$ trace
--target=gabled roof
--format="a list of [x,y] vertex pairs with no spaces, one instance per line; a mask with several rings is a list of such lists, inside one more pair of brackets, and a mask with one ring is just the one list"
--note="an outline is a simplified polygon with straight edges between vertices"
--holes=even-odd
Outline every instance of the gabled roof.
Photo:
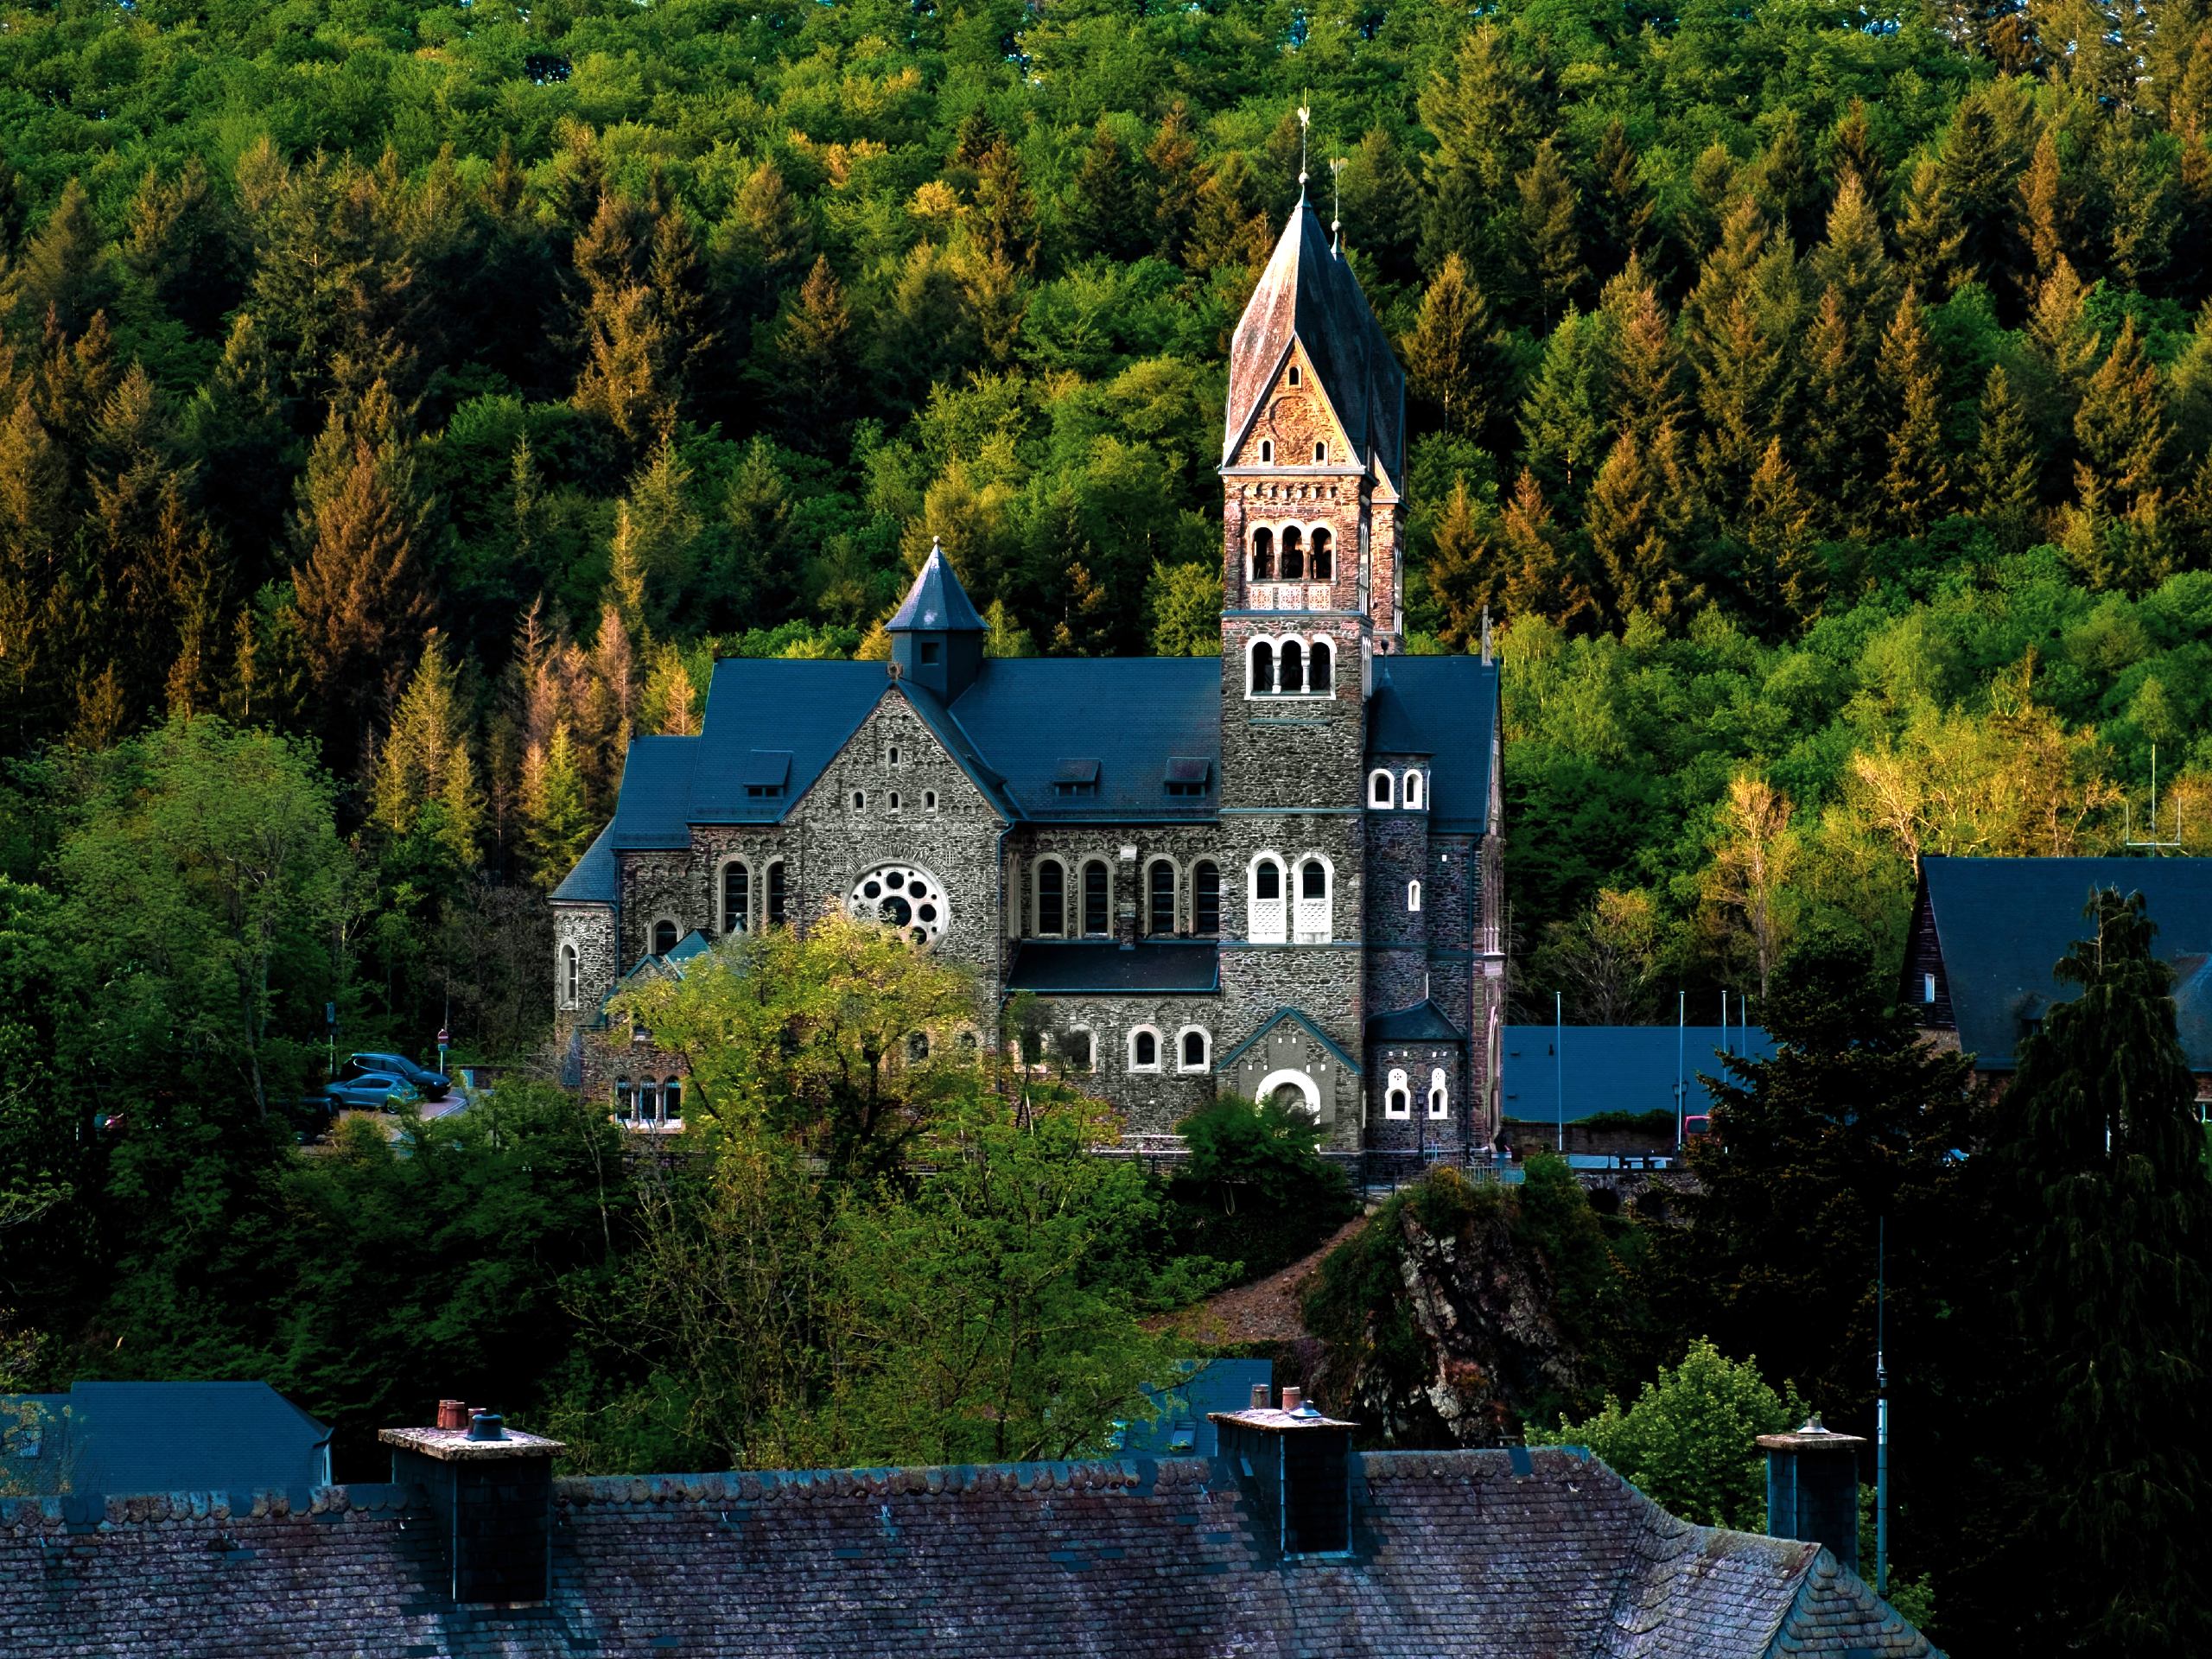
[[1923,1658],[1931,1647],[1817,1544],[1709,1529],[1672,1517],[1602,1465],[1562,1448],[1354,1453],[1348,1495],[1356,1548],[1346,1557],[1286,1563],[1265,1544],[1268,1497],[1229,1460],[1177,1458],[937,1468],[656,1475],[556,1479],[549,1597],[542,1606],[456,1605],[448,1598],[439,1532],[416,1488],[372,1484],[267,1500],[176,1492],[101,1511],[56,1500],[0,1500],[1,1650],[10,1654],[130,1653],[257,1654],[318,1652],[637,1656],[664,1649],[719,1659],[814,1653],[868,1659],[952,1653],[975,1659],[1060,1653],[1078,1659],[1189,1659],[1236,1651],[1267,1659],[1324,1652],[1363,1659],[1449,1654],[1477,1659]]
[[[642,794],[633,809],[631,769],[625,769],[616,818],[617,848],[687,848],[690,823],[777,823],[803,797],[885,696],[892,683],[881,663],[726,658],[715,665],[700,734],[695,738],[643,738],[632,745],[629,766],[635,769],[645,746],[677,746],[666,759],[649,749]],[[788,753],[787,780],[780,796],[748,796],[744,780],[757,750]],[[669,808],[680,787],[686,807],[671,814]]]
[[1217,946],[1211,941],[1141,940],[1125,950],[1111,940],[1055,942],[1029,940],[1020,942],[1007,976],[1007,989],[1048,995],[1211,993],[1219,988]]
[[1250,1035],[1217,1062],[1216,1072],[1225,1072],[1236,1065],[1247,1051],[1284,1021],[1293,1022],[1314,1038],[1352,1076],[1361,1075],[1362,1066],[1313,1020],[1299,1010],[1285,1005],[1259,1022]]
[[1162,1389],[1147,1385],[1144,1392],[1156,1415],[1147,1421],[1129,1423],[1117,1437],[1118,1449],[1130,1454],[1215,1456],[1218,1448],[1218,1431],[1209,1414],[1234,1412],[1249,1407],[1255,1386],[1273,1389],[1273,1366],[1268,1359],[1211,1358],[1179,1361],[1179,1380]]
[[[1194,798],[1168,795],[1166,762],[1170,756],[1199,760],[1220,775],[1221,665],[1218,658],[1059,658],[988,659],[975,683],[950,707],[950,715],[1005,780],[1008,799],[1026,818],[1206,821],[1215,817],[1218,802],[1211,793]],[[1064,760],[1096,761],[1096,792],[1062,796],[1056,791]]]
[[939,546],[936,541],[898,611],[886,626],[887,632],[983,632],[986,628]]
[[599,832],[579,861],[550,894],[553,903],[613,904],[616,899],[620,876],[613,849],[614,824],[611,822]]
[[[2078,996],[2081,988],[2056,981],[2052,969],[2072,945],[2092,932],[2084,911],[2094,892],[2107,887],[2143,894],[2157,931],[2152,948],[2175,973],[2174,991],[2180,1038],[2192,1071],[2212,1071],[2212,858],[1989,858],[1928,855],[1922,860],[1921,888],[1934,923],[1961,1048],[1976,1054],[1978,1070],[2011,1070],[2029,1020],[2040,1018],[2044,1007]],[[1920,987],[1905,989],[1909,1004],[1920,1001]]]
[[1366,1024],[1366,1036],[1370,1042],[1463,1042],[1466,1036],[1431,999],[1411,1007],[1370,1016]]
[[1347,260],[1332,248],[1328,231],[1303,198],[1283,231],[1236,327],[1232,341],[1224,460],[1227,466],[1259,407],[1273,387],[1294,340],[1303,348],[1362,463],[1376,466],[1394,489],[1404,487],[1404,376]]
[[10,1458],[10,1472],[45,1491],[56,1478],[72,1492],[94,1497],[218,1489],[246,1492],[260,1488],[305,1489],[328,1479],[327,1447],[332,1432],[263,1382],[79,1382],[65,1395],[36,1395],[43,1420],[36,1459]]
[[1430,775],[1432,794],[1428,807],[1433,832],[1484,834],[1489,824],[1493,730],[1498,710],[1498,667],[1471,656],[1390,656],[1373,659],[1374,694],[1369,704],[1368,753],[1428,756],[1439,762]]
[[1764,1029],[1731,1025],[1725,1033],[1714,1027],[1513,1025],[1504,1028],[1502,1046],[1502,1116],[1540,1122],[1574,1122],[1604,1112],[1675,1112],[1678,1074],[1684,1086],[1688,1116],[1709,1112],[1712,1099],[1700,1076],[1726,1077],[1719,1055],[1724,1039],[1728,1053],[1758,1059],[1772,1058],[1777,1045]]

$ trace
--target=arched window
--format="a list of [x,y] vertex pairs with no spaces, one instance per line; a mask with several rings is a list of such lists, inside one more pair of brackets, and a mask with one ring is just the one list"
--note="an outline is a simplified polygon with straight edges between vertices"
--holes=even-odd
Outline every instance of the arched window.
[[669,1121],[680,1121],[682,1115],[682,1084],[678,1078],[671,1077],[664,1080],[662,1086],[664,1116]]
[[925,790],[923,800],[924,810],[932,813],[938,810],[938,803],[937,792],[933,790]]
[[786,867],[782,861],[770,864],[766,871],[766,922],[772,925],[782,925],[787,921],[787,904]]
[[918,1031],[909,1034],[907,1041],[907,1053],[910,1063],[919,1064],[927,1060],[930,1054],[930,1042],[925,1033]]
[[855,791],[851,798],[853,810],[856,811],[864,810],[866,806],[866,796],[864,791]]
[[1409,912],[1417,912],[1421,910],[1421,884],[1417,879],[1408,883],[1408,908]]
[[1298,387],[1301,383],[1301,370],[1300,365],[1294,363],[1289,365],[1287,372],[1287,385],[1292,387]]
[[635,1112],[634,1098],[629,1080],[623,1077],[616,1077],[613,1084],[614,1110],[617,1117],[626,1121],[633,1118]]
[[1103,861],[1093,860],[1085,864],[1083,870],[1083,914],[1084,933],[1091,936],[1103,936],[1110,932],[1109,876],[1108,868]]
[[1424,804],[1425,787],[1423,775],[1420,771],[1408,771],[1404,785],[1405,804],[1408,810],[1420,810]]
[[902,804],[900,792],[895,790],[888,792],[887,807],[890,811],[896,812],[899,810]]
[[1408,1078],[1403,1068],[1391,1070],[1389,1074],[1385,1101],[1386,1117],[1403,1119],[1409,1115],[1410,1099]]
[[1259,460],[1263,464],[1271,464],[1274,460],[1274,446],[1272,441],[1263,439],[1260,444]]
[[676,947],[679,938],[677,924],[671,920],[663,919],[655,923],[653,930],[652,951],[654,955],[664,957]]
[[1317,857],[1306,860],[1300,867],[1294,936],[1296,943],[1328,943],[1332,938],[1332,872],[1325,861]]
[[1428,1094],[1428,1115],[1432,1119],[1447,1117],[1449,1108],[1446,1074],[1442,1068],[1433,1069]]
[[1298,526],[1285,526],[1281,537],[1281,574],[1283,580],[1301,580],[1305,573],[1302,533]]
[[746,931],[750,923],[750,872],[743,862],[733,861],[724,867],[722,879],[722,931],[727,934]]
[[1179,1039],[1180,1070],[1185,1072],[1202,1072],[1209,1067],[1209,1041],[1207,1034],[1202,1028],[1185,1027]]
[[1195,865],[1192,873],[1192,932],[1201,937],[1217,936],[1220,931],[1220,883],[1218,865],[1208,859]]
[[1298,695],[1305,690],[1305,675],[1301,645],[1297,640],[1283,642],[1281,657],[1280,689],[1284,695]]
[[[1332,577],[1332,539],[1331,531],[1325,528],[1318,528],[1313,532],[1311,553],[1312,576],[1318,581]],[[1317,460],[1323,458],[1317,454]]]
[[1378,769],[1370,774],[1370,806],[1377,809],[1389,809],[1394,804],[1394,775],[1387,770]]
[[1316,464],[1325,464],[1328,458],[1328,447],[1325,441],[1316,441],[1313,447],[1313,460]]
[[896,744],[888,747],[887,751],[888,765],[894,766],[899,766],[901,760],[901,751]]
[[1287,908],[1284,892],[1284,873],[1282,865],[1270,855],[1262,855],[1252,863],[1250,877],[1249,938],[1258,943],[1284,943],[1287,938]]
[[1177,871],[1172,863],[1163,860],[1152,864],[1147,874],[1148,897],[1147,917],[1147,932],[1155,935],[1171,935],[1175,931],[1177,889]]
[[1047,859],[1039,861],[1034,868],[1037,906],[1036,931],[1040,937],[1061,936],[1065,931],[1065,868],[1058,860]]
[[1254,645],[1251,654],[1249,682],[1251,696],[1262,696],[1272,694],[1274,689],[1274,664],[1273,646],[1265,640]]
[[1254,581],[1270,581],[1274,579],[1274,536],[1271,528],[1262,526],[1254,531],[1251,566],[1251,576]]
[[563,982],[564,988],[564,1006],[572,1009],[577,1005],[580,996],[580,955],[575,944],[565,944],[562,950],[563,969]]
[[646,1079],[639,1083],[637,1098],[637,1119],[641,1126],[649,1126],[658,1122],[659,1117],[658,1090],[653,1080]]
[[1078,1072],[1090,1073],[1096,1069],[1095,1045],[1092,1033],[1088,1027],[1077,1027],[1071,1029],[1065,1037],[1065,1050],[1068,1069]]
[[1332,652],[1327,641],[1315,640],[1311,643],[1308,663],[1306,690],[1312,695],[1329,695],[1332,690]]
[[1157,1071],[1160,1064],[1160,1038],[1156,1031],[1147,1027],[1140,1027],[1132,1031],[1129,1039],[1129,1069],[1137,1071]]

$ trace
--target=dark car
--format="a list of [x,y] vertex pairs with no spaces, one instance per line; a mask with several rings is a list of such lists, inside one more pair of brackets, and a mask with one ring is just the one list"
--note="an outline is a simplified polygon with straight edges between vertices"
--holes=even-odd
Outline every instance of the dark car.
[[451,1089],[450,1078],[393,1052],[358,1052],[349,1055],[337,1075],[341,1081],[354,1071],[385,1073],[404,1079],[414,1085],[426,1099],[442,1099]]
[[410,1080],[393,1073],[354,1067],[351,1064],[341,1071],[341,1077],[327,1085],[321,1093],[334,1113],[346,1109],[382,1111],[392,1109],[394,1103],[412,1103],[421,1098],[421,1092]]

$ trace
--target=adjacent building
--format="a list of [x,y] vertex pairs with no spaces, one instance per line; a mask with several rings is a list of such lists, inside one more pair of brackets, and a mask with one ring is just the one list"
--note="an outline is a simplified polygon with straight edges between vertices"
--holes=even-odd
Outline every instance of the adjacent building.
[[87,1495],[213,1489],[307,1488],[330,1481],[330,1430],[263,1382],[79,1382],[66,1392],[0,1396],[0,1491]]
[[681,1057],[608,1045],[594,1033],[623,979],[757,927],[804,923],[828,903],[894,926],[976,971],[989,1043],[1007,997],[1033,995],[1059,1058],[1121,1109],[1132,1133],[1164,1133],[1219,1090],[1294,1102],[1320,1120],[1335,1149],[1481,1145],[1497,1123],[1503,969],[1497,670],[1489,657],[1403,654],[1404,378],[1347,264],[1311,208],[1300,202],[1234,334],[1224,451],[1224,597],[1217,658],[989,659],[983,624],[944,550],[933,549],[891,623],[889,663],[727,659],[716,664],[699,735],[640,738],[630,750],[614,818],[555,893],[556,1007],[576,1085],[626,1099],[630,1121],[664,1122]]

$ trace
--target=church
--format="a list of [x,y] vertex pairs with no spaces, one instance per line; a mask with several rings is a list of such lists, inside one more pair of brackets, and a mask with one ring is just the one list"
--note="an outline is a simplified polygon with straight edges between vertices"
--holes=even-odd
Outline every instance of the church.
[[639,738],[629,751],[614,818],[554,893],[556,1027],[570,1046],[570,1081],[613,1091],[618,1116],[641,1128],[681,1117],[681,1058],[633,1063],[600,1037],[607,1001],[638,972],[677,971],[720,938],[846,906],[972,969],[987,1022],[1027,992],[1057,1065],[1120,1110],[1130,1136],[1163,1135],[1219,1091],[1286,1102],[1315,1115],[1335,1151],[1479,1148],[1497,1129],[1503,982],[1497,670],[1490,655],[1404,655],[1405,377],[1331,232],[1302,199],[1234,333],[1224,430],[1222,646],[1218,658],[987,658],[983,623],[943,550],[933,549],[891,622],[889,662],[724,659],[715,664],[700,734]]

